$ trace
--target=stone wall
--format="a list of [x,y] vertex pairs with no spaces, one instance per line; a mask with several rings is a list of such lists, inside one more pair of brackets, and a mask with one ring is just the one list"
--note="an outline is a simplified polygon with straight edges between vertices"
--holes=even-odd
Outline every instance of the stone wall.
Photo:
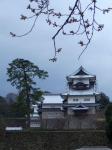
[[105,132],[100,130],[88,130],[70,131],[71,130],[65,131],[39,131],[33,130],[35,131],[31,131],[16,133],[7,133],[3,134],[0,143],[0,150],[74,150],[83,146],[110,146],[108,143],[108,141]]

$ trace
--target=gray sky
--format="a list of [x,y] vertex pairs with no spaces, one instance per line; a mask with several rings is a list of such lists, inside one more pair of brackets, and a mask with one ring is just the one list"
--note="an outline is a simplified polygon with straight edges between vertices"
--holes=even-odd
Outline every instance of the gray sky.
[[[49,62],[49,59],[52,58],[54,53],[53,48],[53,44],[51,39],[56,30],[48,26],[45,21],[44,18],[40,18],[37,22],[35,28],[32,33],[25,37],[19,38],[11,38],[9,34],[10,31],[15,32],[13,33],[21,34],[28,30],[31,26],[31,22],[29,21],[24,22],[19,19],[21,14],[27,13],[26,9],[27,3],[28,5],[28,0],[20,0],[18,1],[14,0],[10,0],[10,3],[6,0],[1,0],[0,3],[0,48],[1,52],[0,59],[0,95],[5,95],[10,92],[16,92],[15,88],[12,87],[6,80],[7,78],[6,73],[6,69],[11,61],[16,58],[22,58],[27,59],[33,62],[38,65],[42,69],[47,70],[49,74],[49,78],[45,80],[41,80],[37,81],[37,85],[44,90],[55,92],[59,92],[60,93],[66,91],[66,81],[65,77],[75,71],[81,65],[88,71],[93,74],[96,74],[97,78],[98,90],[103,92],[107,94],[111,99],[112,95],[112,22],[111,20],[112,16],[112,12],[107,15],[98,14],[97,19],[101,24],[105,24],[104,30],[100,33],[96,33],[91,43],[88,48],[79,61],[77,59],[81,52],[81,48],[78,44],[78,37],[65,37],[61,36],[57,39],[57,43],[58,47],[62,47],[63,51],[59,54],[58,61],[55,63]],[[54,5],[57,10],[66,10],[67,6],[68,0],[65,0],[65,4],[59,0],[52,0],[52,5]],[[112,1],[102,0],[104,1],[98,4],[103,8],[107,6],[112,7]],[[63,6],[61,7],[58,6]]]

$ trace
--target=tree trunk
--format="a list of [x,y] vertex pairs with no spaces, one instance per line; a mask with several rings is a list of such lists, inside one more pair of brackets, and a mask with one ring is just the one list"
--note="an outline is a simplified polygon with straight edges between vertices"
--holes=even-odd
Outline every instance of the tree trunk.
[[26,97],[27,111],[27,122],[26,127],[29,128],[30,126],[30,99],[29,95],[30,91],[29,84],[28,86],[26,73],[24,70],[24,77],[26,88],[25,86],[26,93]]
[[28,92],[27,93],[26,101],[27,105],[27,126],[29,129],[30,125],[30,100]]

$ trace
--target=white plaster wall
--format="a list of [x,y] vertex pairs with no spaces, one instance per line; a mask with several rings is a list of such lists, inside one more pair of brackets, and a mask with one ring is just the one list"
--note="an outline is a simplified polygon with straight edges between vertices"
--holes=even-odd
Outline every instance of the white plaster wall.
[[73,84],[75,84],[79,82],[81,82],[85,84],[89,84],[89,79],[87,78],[85,79],[75,79],[73,80]]
[[[95,96],[93,95],[89,96],[69,96],[68,101],[68,103],[77,103],[75,104],[80,103],[95,103]],[[90,101],[86,101],[83,99],[90,99]],[[78,99],[78,101],[74,101],[74,99]]]

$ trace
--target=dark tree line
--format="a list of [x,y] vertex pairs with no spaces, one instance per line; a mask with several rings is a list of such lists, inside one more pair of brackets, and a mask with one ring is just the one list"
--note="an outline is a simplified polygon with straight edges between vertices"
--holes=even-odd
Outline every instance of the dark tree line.
[[9,116],[10,108],[10,103],[8,103],[4,97],[0,96],[0,117],[8,117]]
[[107,136],[110,142],[112,143],[112,103],[111,103],[109,104],[108,105],[105,113],[106,121],[106,130]]

